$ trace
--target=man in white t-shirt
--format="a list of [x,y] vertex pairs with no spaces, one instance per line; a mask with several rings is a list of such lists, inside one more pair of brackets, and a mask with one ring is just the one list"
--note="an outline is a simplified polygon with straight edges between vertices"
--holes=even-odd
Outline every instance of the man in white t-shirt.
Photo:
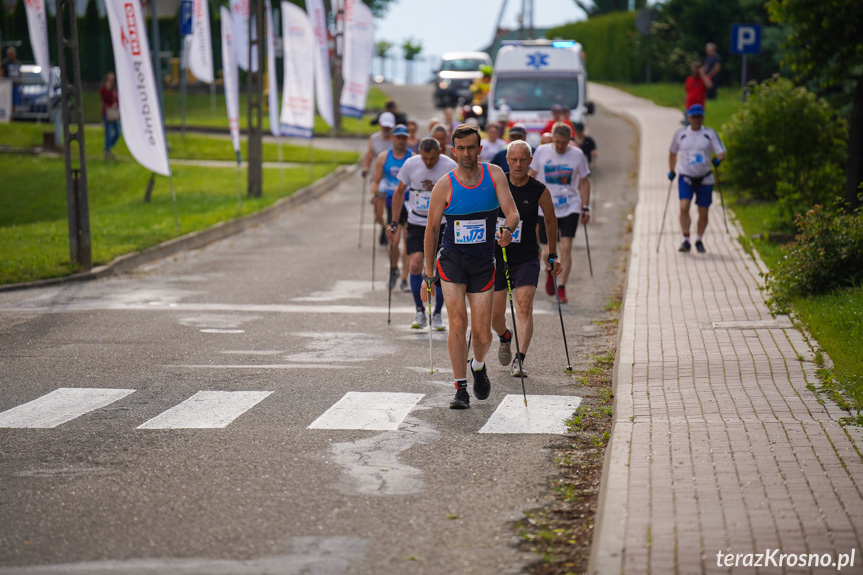
[[[704,109],[702,105],[696,104],[687,109],[690,125],[677,131],[673,137],[669,151],[669,180],[673,181],[676,170],[679,175],[680,223],[684,239],[678,251],[687,252],[691,251],[690,233],[691,219],[689,213],[693,196],[698,209],[697,234],[695,240],[695,247],[700,254],[706,251],[702,240],[708,221],[708,211],[711,204],[714,180],[711,165],[718,167],[726,154],[725,148],[715,131],[704,126]],[[711,161],[711,154],[716,155]]]
[[[392,208],[400,211],[403,204],[408,206],[406,250],[410,260],[410,284],[416,308],[416,317],[411,327],[415,329],[422,329],[428,324],[421,298],[422,276],[424,257],[424,239],[427,225],[428,207],[432,189],[438,180],[457,167],[456,162],[447,156],[441,154],[441,149],[438,141],[431,137],[426,137],[419,143],[419,155],[408,159],[401,168],[398,175],[399,183],[393,195]],[[436,290],[435,310],[431,319],[433,328],[441,332],[445,329],[441,315],[443,303],[443,295],[439,286]]]
[[497,153],[506,148],[506,142],[499,137],[499,126],[494,123],[489,123],[486,127],[486,133],[487,137],[481,141],[482,149],[478,160],[484,163],[490,163]]
[[[558,294],[561,303],[568,303],[565,290],[565,285],[572,267],[572,244],[579,221],[585,226],[589,220],[590,182],[588,178],[590,170],[586,157],[579,148],[570,146],[572,131],[568,124],[555,123],[552,134],[552,143],[538,146],[534,153],[530,166],[530,175],[546,185],[551,193],[558,224],[559,242],[558,246],[562,270],[558,287]],[[538,223],[543,254],[543,262],[547,259],[548,240],[545,234],[544,220]],[[554,282],[550,273],[546,275],[546,294],[554,296]]]

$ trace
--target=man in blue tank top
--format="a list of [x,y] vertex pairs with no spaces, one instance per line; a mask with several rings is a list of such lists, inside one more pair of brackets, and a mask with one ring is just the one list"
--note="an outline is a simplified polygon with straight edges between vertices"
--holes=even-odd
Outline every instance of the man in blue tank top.
[[400,214],[392,214],[392,204],[393,194],[398,185],[398,173],[408,158],[413,155],[407,148],[408,129],[399,123],[392,132],[392,147],[380,153],[377,158],[371,187],[373,195],[384,199],[387,212],[387,221],[396,224],[395,240],[389,243],[388,254],[391,258],[392,266],[390,272],[390,287],[394,287],[398,278],[399,246],[403,229],[407,222],[407,210],[403,206]]
[[[450,406],[453,410],[470,408],[466,382],[466,368],[468,352],[466,343],[467,311],[465,296],[470,304],[474,359],[471,363],[475,397],[480,400],[488,399],[491,386],[484,360],[491,343],[491,322],[495,268],[495,245],[507,246],[512,240],[512,232],[519,224],[519,216],[504,173],[498,166],[479,163],[478,159],[481,148],[478,128],[461,124],[452,134],[454,158],[459,165],[435,184],[430,198],[425,239],[425,288],[420,293],[427,302],[430,284],[440,279],[449,318],[448,349],[455,379],[456,395]],[[445,215],[447,223],[435,265],[435,251],[439,235],[441,217]],[[505,215],[505,225],[496,232],[498,209]]]

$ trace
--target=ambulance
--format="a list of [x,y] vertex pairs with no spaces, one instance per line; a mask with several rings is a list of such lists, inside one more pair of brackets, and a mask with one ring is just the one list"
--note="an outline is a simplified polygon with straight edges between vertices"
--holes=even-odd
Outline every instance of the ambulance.
[[570,122],[585,122],[586,116],[593,113],[593,103],[586,100],[587,77],[582,46],[573,40],[521,40],[503,42],[496,58],[489,97],[488,119],[494,121],[503,113],[507,115],[507,124],[519,123],[525,126],[528,142],[535,147],[539,142],[542,129],[552,117],[551,109],[554,104],[571,110]]

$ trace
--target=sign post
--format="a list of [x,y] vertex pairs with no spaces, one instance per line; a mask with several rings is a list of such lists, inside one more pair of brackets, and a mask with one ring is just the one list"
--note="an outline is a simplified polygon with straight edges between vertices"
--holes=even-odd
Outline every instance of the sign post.
[[184,138],[186,134],[186,93],[187,69],[189,46],[188,38],[192,32],[192,11],[193,5],[192,0],[181,0],[180,7],[180,18],[181,54],[179,70],[180,74],[181,100],[181,133]]
[[732,26],[731,50],[732,54],[737,54],[742,55],[741,82],[741,101],[745,101],[745,89],[747,74],[747,54],[759,54],[761,51],[761,26],[756,24],[736,24]]

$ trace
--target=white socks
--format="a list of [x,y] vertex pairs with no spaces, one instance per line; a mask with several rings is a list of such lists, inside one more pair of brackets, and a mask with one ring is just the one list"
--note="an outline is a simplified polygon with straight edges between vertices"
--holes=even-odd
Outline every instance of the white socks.
[[484,368],[484,362],[481,363],[476,361],[475,357],[473,360],[472,358],[471,366],[474,371],[478,371]]

